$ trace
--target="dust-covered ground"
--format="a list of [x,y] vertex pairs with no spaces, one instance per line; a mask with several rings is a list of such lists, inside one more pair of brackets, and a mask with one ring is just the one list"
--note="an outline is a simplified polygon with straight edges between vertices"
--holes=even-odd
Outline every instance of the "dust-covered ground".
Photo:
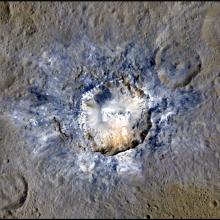
[[220,4],[215,2],[43,2],[0,2],[0,9],[0,218],[220,218],[220,210],[220,71],[219,67],[220,51]]

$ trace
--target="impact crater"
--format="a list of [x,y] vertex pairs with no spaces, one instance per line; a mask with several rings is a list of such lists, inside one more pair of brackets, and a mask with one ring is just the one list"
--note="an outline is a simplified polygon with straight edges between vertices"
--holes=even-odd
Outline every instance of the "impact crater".
[[143,142],[151,126],[150,119],[150,114],[148,110],[148,101],[149,97],[145,94],[143,90],[134,85],[127,80],[120,80],[116,81],[111,81],[102,84],[83,94],[81,101],[80,112],[81,110],[78,120],[79,124],[87,143],[86,145],[93,151],[102,153],[108,155],[114,155],[120,152],[136,147]]

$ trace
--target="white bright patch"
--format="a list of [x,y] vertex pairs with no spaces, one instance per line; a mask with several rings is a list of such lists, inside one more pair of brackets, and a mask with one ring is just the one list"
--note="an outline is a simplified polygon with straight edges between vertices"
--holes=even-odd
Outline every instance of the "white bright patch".
[[81,114],[79,118],[79,123],[82,129],[85,134],[89,133],[93,138],[97,148],[103,148],[111,146],[113,148],[120,148],[127,144],[131,143],[133,139],[135,134],[132,130],[133,125],[141,118],[142,109],[146,109],[146,99],[137,94],[136,91],[128,91],[122,83],[120,83],[120,86],[111,88],[109,89],[111,93],[111,98],[105,101],[101,104],[96,102],[94,96],[100,92],[100,88],[98,87],[84,94],[82,98],[81,109]]
[[142,170],[141,163],[137,161],[134,157],[134,155],[130,152],[128,152],[132,150],[127,150],[129,151],[123,152],[119,155],[120,154],[116,155],[116,156],[118,164],[117,169],[117,173],[120,174],[127,174],[125,175],[134,174],[139,174]]

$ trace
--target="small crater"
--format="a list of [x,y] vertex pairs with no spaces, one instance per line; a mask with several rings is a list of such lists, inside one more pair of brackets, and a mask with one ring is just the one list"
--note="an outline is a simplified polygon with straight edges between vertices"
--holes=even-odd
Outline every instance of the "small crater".
[[13,173],[9,174],[6,174],[1,176],[0,179],[0,209],[5,210],[11,210],[19,208],[23,205],[26,200],[28,191],[28,185],[24,177],[17,173]]
[[151,219],[151,216],[150,215],[146,215],[146,219]]
[[13,84],[14,83],[16,78],[15,76],[11,74],[11,75],[2,76],[2,81],[0,83],[0,90],[4,90],[10,88]]
[[34,207],[33,208],[31,212],[32,215],[38,217],[42,216],[41,215],[41,214],[38,208]]
[[218,201],[214,200],[212,200],[212,202],[211,200],[209,204],[210,208],[216,208],[218,205]]
[[171,44],[166,46],[159,51],[156,56],[156,61],[158,76],[162,84],[172,89],[174,89],[178,87],[183,87],[189,84],[194,77],[200,72],[202,64],[201,61],[199,54],[196,51],[186,47],[184,47],[174,42],[171,46]]

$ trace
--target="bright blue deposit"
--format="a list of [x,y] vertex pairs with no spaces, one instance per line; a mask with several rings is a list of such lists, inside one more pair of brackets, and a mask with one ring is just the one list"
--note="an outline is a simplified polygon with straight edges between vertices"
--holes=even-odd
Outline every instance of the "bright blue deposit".
[[[58,43],[51,49],[43,51],[42,54],[36,54],[29,59],[37,64],[39,75],[35,76],[35,80],[32,84],[27,86],[27,95],[19,100],[13,102],[10,114],[17,126],[21,127],[24,132],[24,136],[27,141],[27,148],[33,158],[44,158],[44,169],[45,175],[52,175],[58,173],[64,175],[73,175],[77,178],[89,178],[93,183],[99,176],[108,179],[113,177],[116,179],[125,174],[125,176],[134,175],[138,176],[142,174],[144,159],[151,153],[158,150],[168,149],[169,144],[176,130],[175,120],[172,118],[192,110],[202,101],[198,92],[191,90],[178,89],[173,91],[161,84],[159,79],[155,70],[155,56],[156,50],[148,47],[147,42],[142,43],[134,42],[127,44],[124,46],[113,49],[98,46],[89,41],[85,36],[80,39],[75,39],[70,46],[66,47]],[[149,137],[140,145],[135,148],[110,157],[100,153],[88,152],[84,152],[80,141],[82,134],[77,123],[77,117],[80,111],[80,101],[83,94],[103,82],[117,80],[125,75],[130,77],[131,82],[140,84],[144,91],[150,96],[149,109],[151,116],[152,127],[149,133]]]

